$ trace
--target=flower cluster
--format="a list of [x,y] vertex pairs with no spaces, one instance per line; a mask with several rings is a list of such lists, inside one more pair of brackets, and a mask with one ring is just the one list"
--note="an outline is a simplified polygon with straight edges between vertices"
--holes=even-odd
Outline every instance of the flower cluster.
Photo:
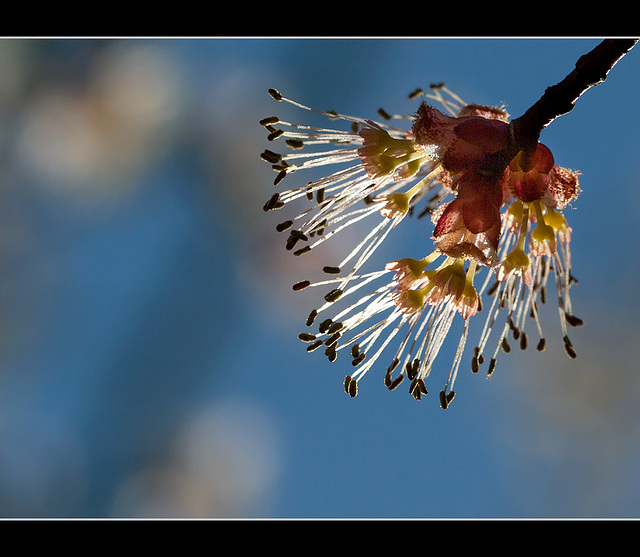
[[[470,364],[474,373],[488,359],[488,375],[494,371],[499,350],[508,352],[510,336],[524,349],[529,345],[525,321],[531,318],[539,334],[538,349],[543,350],[546,342],[538,316],[538,303],[545,303],[548,278],[554,274],[563,340],[568,356],[576,357],[566,329],[581,323],[572,313],[569,289],[575,280],[571,274],[570,243],[571,230],[561,211],[579,194],[578,173],[556,166],[551,152],[543,143],[508,157],[510,136],[509,116],[502,108],[467,104],[441,84],[432,86],[428,94],[418,89],[409,98],[423,97],[415,116],[390,116],[381,108],[379,121],[315,110],[287,98],[272,88],[269,93],[275,99],[347,124],[343,130],[294,124],[272,117],[261,120],[271,142],[282,139],[289,149],[284,155],[266,149],[261,156],[277,171],[276,186],[290,173],[331,164],[335,170],[302,186],[272,194],[263,210],[275,210],[305,197],[312,205],[275,228],[288,234],[285,247],[296,255],[307,253],[348,227],[369,218],[371,222],[362,238],[337,266],[324,266],[325,279],[314,282],[302,280],[292,286],[296,291],[311,287],[325,287],[324,303],[311,311],[305,324],[311,329],[299,335],[310,353],[321,348],[331,362],[345,349],[353,367],[345,379],[345,392],[355,397],[361,380],[397,335],[399,340],[387,366],[384,381],[393,390],[407,377],[410,393],[418,400],[427,394],[426,380],[458,314],[463,324],[447,380],[439,395],[441,407],[446,408],[455,395],[454,385],[468,337],[470,319],[482,310],[488,315]],[[430,215],[433,225],[433,244],[420,259],[406,257],[389,262],[381,269],[365,271],[365,264],[394,228],[407,216],[415,213],[420,202],[425,203],[418,216]],[[493,351],[485,357],[488,341],[500,321]],[[390,125],[390,120],[410,121],[409,129]],[[447,113],[428,105],[426,98],[441,104]],[[483,268],[488,271],[479,288],[477,275]],[[483,295],[493,299],[488,309],[483,310]]]

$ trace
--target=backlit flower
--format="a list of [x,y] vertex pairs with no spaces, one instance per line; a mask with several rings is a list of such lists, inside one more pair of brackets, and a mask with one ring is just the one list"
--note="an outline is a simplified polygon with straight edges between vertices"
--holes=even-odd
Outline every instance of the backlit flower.
[[[331,362],[345,351],[352,362],[343,387],[353,397],[363,376],[388,352],[384,383],[393,390],[407,377],[413,397],[420,400],[427,392],[427,381],[446,338],[451,334],[456,315],[462,324],[456,350],[439,401],[445,409],[455,394],[453,389],[468,337],[470,320],[482,311],[488,315],[470,364],[473,372],[478,371],[500,314],[505,318],[489,361],[488,374],[493,373],[499,350],[509,351],[509,332],[525,348],[529,342],[524,322],[531,318],[539,333],[538,349],[546,343],[538,317],[538,304],[546,301],[547,280],[554,274],[565,347],[570,357],[576,357],[567,334],[567,325],[581,324],[572,314],[569,290],[572,282],[569,242],[571,230],[560,211],[579,194],[577,174],[555,165],[550,149],[540,144],[505,161],[510,135],[508,115],[502,108],[466,104],[443,85],[433,86],[430,93],[416,92],[411,97],[424,96],[413,117],[390,117],[381,110],[382,122],[314,110],[271,90],[272,98],[324,116],[343,126],[321,127],[293,124],[274,116],[260,122],[269,131],[268,140],[285,142],[286,153],[264,150],[262,157],[277,173],[275,185],[297,171],[330,165],[333,170],[316,179],[272,195],[263,208],[269,212],[306,198],[311,205],[276,225],[277,230],[288,233],[285,246],[296,255],[307,253],[348,227],[367,218],[370,222],[361,241],[355,244],[338,264],[324,266],[325,280],[302,280],[293,285],[296,291],[312,287],[324,288],[324,303],[310,312],[306,324],[310,331],[299,334],[310,353],[321,348]],[[419,212],[419,216],[429,214],[433,223],[432,246],[424,246],[424,258],[403,257],[367,271],[366,266],[377,248],[406,216]],[[448,114],[429,105],[424,99],[440,102]],[[484,268],[488,272],[477,289],[477,273]],[[392,118],[411,123],[399,128],[389,123]],[[483,309],[482,297],[493,298],[487,309]]]

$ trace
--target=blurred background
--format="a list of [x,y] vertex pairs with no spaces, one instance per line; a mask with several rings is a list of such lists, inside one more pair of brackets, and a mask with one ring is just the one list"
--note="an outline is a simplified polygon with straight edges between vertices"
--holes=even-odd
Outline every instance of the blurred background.
[[[274,115],[298,123],[309,115],[266,95],[270,87],[315,108],[376,119],[379,106],[396,113],[414,113],[418,103],[406,97],[413,89],[442,81],[468,102],[501,105],[515,118],[572,70],[577,59],[601,39],[352,39],[3,39],[0,48],[0,517],[494,518],[640,517],[640,378],[637,355],[639,295],[637,254],[640,153],[640,50],[634,49],[614,68],[605,83],[584,93],[574,110],[551,124],[540,139],[551,148],[558,164],[580,171],[583,192],[566,215],[573,230],[574,310],[586,324],[571,334],[579,358],[570,361],[563,352],[554,303],[544,313],[548,350],[504,354],[491,380],[463,365],[456,385],[457,399],[445,412],[436,398],[448,372],[451,350],[446,348],[428,386],[432,393],[418,403],[402,388],[390,393],[383,385],[383,365],[371,369],[354,400],[343,393],[345,362],[330,364],[320,352],[309,355],[297,338],[310,308],[318,306],[312,292],[292,293],[291,285],[328,261],[291,257],[275,227],[281,218],[261,209],[273,192],[273,171],[258,156],[269,145],[259,119]],[[405,242],[429,242],[429,223],[420,221],[420,229],[400,230],[388,240],[388,253],[402,258]],[[294,174],[288,187],[309,177]]]

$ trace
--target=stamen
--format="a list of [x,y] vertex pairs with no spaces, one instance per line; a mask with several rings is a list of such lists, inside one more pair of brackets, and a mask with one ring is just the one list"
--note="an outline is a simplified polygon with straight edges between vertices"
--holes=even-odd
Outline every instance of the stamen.
[[310,313],[306,321],[306,325],[309,326],[311,326],[315,320],[316,317],[318,312],[317,311],[316,309],[313,309]]
[[358,389],[357,388],[357,380],[352,379],[351,375],[347,375],[344,384],[344,388],[346,393],[353,398],[357,396]]
[[[404,375],[400,375],[395,378],[396,379],[390,380],[390,381],[387,386],[391,391],[395,390],[402,382],[404,379]],[[388,374],[384,377],[390,379],[391,375],[392,374]]]
[[261,157],[265,162],[269,162],[270,163],[275,164],[281,161],[282,156],[279,154],[269,150],[266,150],[261,153]]
[[447,397],[447,405],[450,403],[454,395],[449,398],[453,391],[454,385],[468,336],[469,320],[465,318],[463,332],[459,342],[449,376],[443,392],[450,391]]
[[283,207],[285,205],[279,199],[279,193],[275,192],[271,197],[265,204],[263,209],[266,213],[267,211]]
[[340,274],[341,270],[340,267],[336,267],[327,266],[323,267],[323,272],[327,274]]
[[[461,108],[467,105],[463,100],[448,89],[444,83],[439,83],[437,84],[431,84],[430,87],[432,94],[426,94],[425,96],[441,103],[450,114],[454,116],[457,116]],[[454,100],[452,101],[447,99],[443,96],[443,92],[448,95]]]
[[366,357],[366,355],[364,352],[359,354],[352,360],[352,365],[355,367],[359,365]]
[[293,285],[293,290],[295,291],[299,291],[311,285],[311,282],[308,280],[304,280],[298,282]]
[[569,314],[565,312],[565,316],[567,323],[571,326],[575,327],[579,327],[583,326],[583,321],[579,318],[573,315],[569,315]]
[[447,393],[446,394],[444,390],[440,391],[439,395],[440,399],[440,404],[442,409],[447,409],[453,400],[455,396],[455,392],[451,391]]
[[285,131],[281,129],[277,129],[271,133],[267,136],[268,141],[273,141],[284,135]]
[[276,231],[281,232],[288,230],[293,225],[293,221],[292,220],[288,220],[281,223],[276,226]]
[[[321,319],[317,334],[299,333],[299,339],[307,344],[306,350],[312,352],[323,346],[324,355],[334,363],[341,349],[347,349],[354,371],[345,377],[345,392],[355,398],[359,380],[368,372],[397,335],[401,338],[383,381],[393,391],[406,377],[410,380],[409,392],[417,401],[428,393],[425,382],[458,313],[463,317],[463,327],[439,403],[447,409],[455,395],[454,386],[468,338],[470,317],[482,309],[487,316],[471,361],[471,371],[476,374],[485,360],[483,353],[501,311],[506,310],[486,376],[494,372],[499,351],[511,352],[510,335],[523,351],[530,342],[524,326],[530,315],[541,337],[536,348],[543,351],[545,342],[538,315],[538,300],[546,302],[546,283],[550,269],[554,272],[565,352],[574,359],[576,353],[567,335],[567,326],[582,326],[582,321],[573,315],[568,289],[574,280],[570,272],[569,229],[562,215],[550,206],[562,209],[570,197],[557,190],[524,203],[515,185],[502,186],[504,198],[517,198],[502,216],[500,241],[486,232],[446,237],[452,249],[438,243],[447,254],[436,270],[427,268],[444,253],[436,250],[423,259],[400,259],[386,265],[385,271],[360,272],[390,233],[407,215],[417,214],[416,203],[423,198],[429,199],[421,216],[435,209],[434,223],[443,218],[441,207],[447,195],[454,194],[458,203],[469,199],[469,193],[459,187],[461,176],[441,165],[450,142],[464,137],[453,131],[457,121],[437,111],[438,119],[427,125],[447,127],[429,134],[417,125],[406,131],[384,123],[309,108],[270,88],[272,98],[350,125],[343,130],[294,124],[273,116],[261,120],[269,141],[283,141],[288,149],[283,155],[267,149],[260,155],[277,174],[273,184],[279,184],[286,176],[299,170],[331,165],[345,165],[340,169],[296,188],[274,193],[264,205],[265,212],[281,208],[288,203],[307,200],[308,208],[275,226],[278,232],[288,231],[285,247],[299,257],[367,217],[378,218],[337,266],[325,265],[321,272],[330,276],[318,281],[300,280],[293,285],[294,292],[316,286],[330,286],[324,295],[324,304],[309,313],[305,325],[312,326],[320,313],[330,310],[331,317]],[[453,116],[506,120],[504,110],[467,104],[441,84],[433,84],[428,94],[418,88],[408,96],[435,99]],[[351,294],[391,272],[393,277],[351,303]],[[475,290],[474,281],[480,265],[490,267],[481,289]],[[379,109],[378,114],[386,121],[405,117]],[[482,293],[494,296],[489,308],[482,308]],[[434,144],[439,134],[454,134],[441,145]],[[480,250],[473,257],[463,243]],[[497,281],[489,288],[489,280],[496,268]],[[449,212],[444,215],[451,219],[465,216]]]
[[567,335],[563,337],[564,348],[567,354],[570,358],[574,359],[578,356],[577,355]]
[[275,89],[271,88],[268,91],[269,95],[277,101],[281,101],[284,99],[283,98],[279,91]]
[[413,396],[416,400],[421,400],[422,396],[428,394],[423,378],[417,378],[412,381],[409,391]]
[[338,288],[331,291],[324,296],[325,301],[332,303],[336,301],[342,296],[344,292],[340,289]]
[[318,348],[323,345],[323,341],[321,340],[317,340],[312,344],[307,347],[307,352],[312,352],[316,350]]
[[304,146],[304,142],[300,139],[292,138],[288,138],[285,142],[287,146],[288,146],[293,149],[302,149]]

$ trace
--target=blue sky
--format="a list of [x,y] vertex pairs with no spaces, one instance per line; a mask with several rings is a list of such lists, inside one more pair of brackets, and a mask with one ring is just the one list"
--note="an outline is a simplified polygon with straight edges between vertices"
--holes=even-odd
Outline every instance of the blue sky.
[[[345,369],[316,353],[308,355],[297,338],[313,300],[290,286],[322,262],[291,257],[274,227],[278,218],[261,210],[273,190],[273,172],[258,156],[268,145],[259,119],[273,115],[296,122],[307,114],[273,101],[266,93],[270,87],[315,108],[375,119],[377,108],[411,114],[418,105],[406,97],[413,89],[442,81],[468,102],[501,105],[515,118],[572,70],[577,59],[601,39],[264,39],[3,41],[0,60],[2,179],[2,355],[0,365],[0,515],[7,517],[237,516],[280,518],[548,518],[637,517],[640,467],[635,340],[640,297],[636,291],[640,118],[635,92],[640,85],[640,54],[633,49],[613,70],[605,83],[584,93],[573,111],[553,122],[541,137],[560,165],[581,171],[582,194],[566,214],[573,229],[572,254],[578,285],[571,291],[575,312],[586,324],[571,333],[579,358],[570,361],[562,351],[555,307],[545,307],[550,348],[544,353],[515,351],[503,358],[490,381],[462,366],[452,407],[443,412],[436,399],[439,381],[422,402],[382,386],[383,370],[371,369],[354,400],[342,392]],[[384,253],[401,255],[404,246],[429,240],[430,231],[414,224],[390,239]]]

